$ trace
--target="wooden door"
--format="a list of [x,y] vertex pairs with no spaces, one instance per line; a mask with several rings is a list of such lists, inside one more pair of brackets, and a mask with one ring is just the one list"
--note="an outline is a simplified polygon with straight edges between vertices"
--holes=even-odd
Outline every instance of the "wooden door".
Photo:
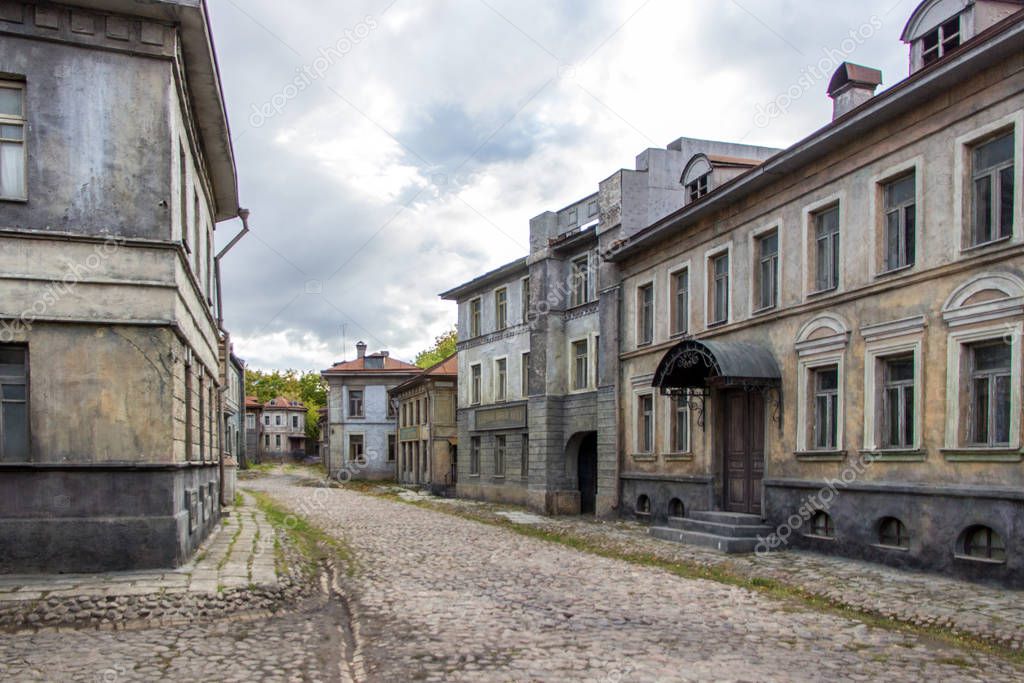
[[762,507],[762,481],[764,473],[764,400],[760,393],[752,391],[730,391],[725,394],[722,400],[724,405],[723,425],[724,463],[724,509],[731,512],[760,514]]

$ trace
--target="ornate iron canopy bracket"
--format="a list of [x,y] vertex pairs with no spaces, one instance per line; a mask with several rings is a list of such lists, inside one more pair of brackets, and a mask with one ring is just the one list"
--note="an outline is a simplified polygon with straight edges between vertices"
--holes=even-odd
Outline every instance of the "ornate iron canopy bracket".
[[702,431],[706,431],[706,422],[705,418],[706,410],[706,400],[710,393],[710,388],[667,388],[662,390],[663,395],[670,396],[676,399],[685,401],[690,411],[696,413],[698,424]]

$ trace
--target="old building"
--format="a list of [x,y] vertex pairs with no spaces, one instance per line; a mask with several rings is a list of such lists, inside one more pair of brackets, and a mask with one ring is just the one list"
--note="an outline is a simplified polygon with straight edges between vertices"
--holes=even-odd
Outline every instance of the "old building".
[[[458,431],[456,418],[458,365],[457,355],[453,355],[390,390],[391,401],[395,404],[398,417],[397,442],[397,479],[399,483],[423,486],[437,494],[445,494],[454,491],[458,479],[457,466]],[[389,441],[388,448],[392,448],[393,441]]]
[[299,401],[282,397],[277,397],[265,403],[262,408],[261,415],[262,420],[260,430],[262,463],[268,460],[300,459],[306,456],[306,421],[307,407]]
[[358,342],[356,359],[340,362],[321,373],[328,384],[328,424],[327,451],[325,466],[332,477],[342,480],[387,480],[396,478],[397,445],[396,441],[397,413],[388,393],[394,387],[421,373],[420,368],[393,358],[385,351],[367,355],[366,343]]
[[264,404],[255,396],[245,396],[245,447],[247,456],[251,464],[258,464],[262,462],[263,451],[263,416]]
[[219,308],[213,233],[216,224],[240,216],[235,164],[208,19],[204,2],[77,0],[65,4],[1,0],[0,15],[0,269],[6,274],[0,286],[0,374],[4,394],[0,429],[0,572],[91,571],[173,566],[185,562],[218,520],[222,431]]
[[835,120],[799,143],[724,183],[715,181],[721,169],[693,157],[710,174],[707,192],[688,193],[688,204],[618,244],[608,258],[620,272],[622,312],[618,325],[621,506],[625,513],[653,521],[660,536],[742,550],[797,547],[1024,586],[1024,475],[1021,437],[1024,301],[1024,231],[1021,192],[1024,157],[1024,16],[1020,2],[927,0],[915,10],[904,33],[911,55],[911,76],[878,95],[879,71],[844,63],[828,85],[835,102]]
[[222,409],[223,420],[222,429],[223,439],[222,462],[222,500],[233,501],[235,497],[238,466],[245,466],[245,451],[246,439],[243,423],[243,415],[245,402],[244,389],[244,362],[232,353],[229,345],[225,342],[224,349],[227,358],[222,358],[222,368],[226,374],[222,381],[223,390]]

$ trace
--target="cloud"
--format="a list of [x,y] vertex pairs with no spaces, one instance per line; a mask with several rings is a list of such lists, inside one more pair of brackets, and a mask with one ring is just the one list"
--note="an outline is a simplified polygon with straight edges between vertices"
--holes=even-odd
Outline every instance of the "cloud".
[[[760,128],[755,122],[757,108],[783,93],[829,48],[840,46],[849,33],[877,16],[882,27],[851,54],[849,60],[882,68],[890,85],[905,76],[906,52],[897,37],[914,3],[873,0],[851,3],[773,0],[702,3],[606,0],[548,3],[505,0],[359,0],[343,3],[211,0],[210,7],[237,155],[242,203],[251,209],[253,231],[223,262],[225,317],[239,353],[256,367],[321,369],[353,353],[357,339],[409,360],[455,321],[455,307],[436,294],[526,253],[529,218],[595,192],[599,181],[632,162],[642,150],[686,135],[785,147],[827,123],[831,110],[824,81],[812,85],[783,116]],[[345,47],[324,71],[257,126],[251,114],[283,92],[330,48]],[[222,246],[237,228],[226,224],[217,231]]]

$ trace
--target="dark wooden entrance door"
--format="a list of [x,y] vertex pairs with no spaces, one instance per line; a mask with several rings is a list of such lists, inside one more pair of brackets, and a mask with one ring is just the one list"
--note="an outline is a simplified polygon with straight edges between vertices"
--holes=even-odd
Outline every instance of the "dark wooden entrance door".
[[762,395],[755,391],[729,391],[723,395],[724,410],[722,435],[724,446],[724,509],[731,512],[760,514],[762,510],[762,481],[764,473],[764,400]]
[[579,489],[581,496],[581,514],[594,514],[596,510],[597,480],[597,441],[596,434],[589,432],[583,439],[579,446],[578,459],[578,475]]

